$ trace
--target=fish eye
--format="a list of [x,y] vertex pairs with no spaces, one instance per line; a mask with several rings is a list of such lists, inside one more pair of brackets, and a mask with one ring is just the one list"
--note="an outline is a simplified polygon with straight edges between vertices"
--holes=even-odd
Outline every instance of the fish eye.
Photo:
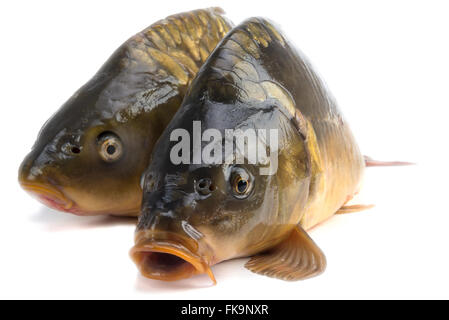
[[237,182],[236,185],[236,191],[241,194],[245,193],[247,190],[249,185],[248,181],[243,179],[244,178],[239,177]]
[[104,132],[98,136],[97,141],[98,139],[98,145],[99,153],[102,159],[107,162],[113,162],[117,160],[121,157],[122,153],[122,144],[118,136],[111,132]]
[[248,197],[253,187],[252,177],[247,171],[242,168],[234,168],[231,174],[231,179],[230,181],[231,185],[231,189],[234,196],[239,199],[243,199]]

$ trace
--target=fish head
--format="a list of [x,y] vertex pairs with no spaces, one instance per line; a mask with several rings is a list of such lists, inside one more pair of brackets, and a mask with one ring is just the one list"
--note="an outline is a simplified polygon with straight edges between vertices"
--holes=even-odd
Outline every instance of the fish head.
[[141,200],[140,176],[147,165],[149,156],[146,150],[150,150],[163,129],[164,124],[179,105],[175,94],[173,99],[161,102],[167,104],[164,116],[138,107],[143,101],[146,92],[143,88],[155,91],[160,88],[155,86],[152,80],[145,78],[144,65],[130,65],[128,48],[120,48],[91,80],[75,93],[43,126],[31,151],[25,158],[19,168],[19,181],[22,187],[46,205],[55,209],[81,215],[115,214],[119,215],[138,214]]
[[[266,249],[283,240],[288,233],[299,221],[299,215],[308,195],[309,179],[306,168],[307,156],[303,148],[304,142],[300,135],[291,134],[294,129],[289,120],[279,109],[270,107],[250,108],[194,99],[194,103],[182,106],[156,144],[150,164],[144,175],[142,208],[135,236],[135,245],[130,254],[143,275],[150,278],[164,280],[177,280],[201,273],[206,273],[213,277],[210,266],[228,259],[250,255]],[[250,162],[247,153],[243,162],[236,161],[242,151],[234,144],[230,153],[226,148],[226,142],[230,139],[235,142],[235,137],[226,136],[226,129],[238,127],[245,132],[250,128],[263,130],[280,128],[278,159],[274,159],[278,164],[277,170],[267,174],[268,163]],[[173,132],[181,127],[192,140],[186,143],[187,149],[192,150],[188,163],[182,163],[173,158],[178,140],[173,141]],[[213,139],[201,142],[202,162],[195,163],[194,145],[195,125],[202,124],[203,138],[208,129],[214,129],[217,136]],[[206,146],[217,142],[223,161],[204,161]],[[254,149],[254,142],[267,152],[271,146],[264,137],[257,136],[250,149]],[[224,118],[222,113],[234,110]],[[298,210],[293,210],[296,205]]]
[[179,170],[159,171],[155,165],[145,174],[144,195],[141,214],[135,238],[136,245],[130,253],[142,273],[149,278],[165,280],[178,280],[199,273],[207,273],[213,277],[209,267],[235,254],[235,240],[245,238],[245,232],[258,224],[263,215],[270,215],[270,209],[276,208],[275,198],[271,196],[264,197],[264,188],[268,188],[269,180],[261,178],[252,172],[255,168],[241,166],[230,166],[189,166]]

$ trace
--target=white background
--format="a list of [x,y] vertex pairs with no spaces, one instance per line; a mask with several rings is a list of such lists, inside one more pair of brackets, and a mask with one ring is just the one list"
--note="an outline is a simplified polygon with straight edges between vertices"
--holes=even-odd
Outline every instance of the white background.
[[[449,298],[448,253],[449,233],[447,139],[449,96],[449,5],[443,1],[212,1],[128,1],[17,1],[0,3],[0,57],[1,137],[0,194],[1,198],[0,229],[0,298],[62,298],[223,299],[393,298]],[[22,159],[31,147],[42,124],[79,87],[92,76],[113,51],[129,37],[157,20],[171,14],[214,5],[221,5],[235,24],[255,15],[268,17],[282,26],[285,33],[311,60],[330,87],[353,130],[364,153],[380,160],[403,160],[417,162],[414,167],[368,168],[359,203],[376,203],[376,208],[363,212],[338,216],[311,231],[311,235],[326,254],[329,266],[323,275],[306,281],[289,283],[253,274],[242,267],[246,259],[223,263],[212,268],[219,283],[212,287],[206,275],[174,283],[159,282],[141,278],[127,253],[133,243],[134,221],[107,217],[83,218],[47,209],[23,192],[17,182],[17,169]]]

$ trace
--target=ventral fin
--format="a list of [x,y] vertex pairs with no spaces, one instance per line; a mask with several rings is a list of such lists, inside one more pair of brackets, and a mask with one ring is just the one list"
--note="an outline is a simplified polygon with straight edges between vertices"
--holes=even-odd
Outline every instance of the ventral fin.
[[298,225],[286,239],[272,249],[252,257],[245,265],[246,268],[255,273],[288,281],[294,281],[301,280],[315,276],[323,272],[326,267],[326,260],[325,256],[321,250],[303,229]]
[[372,204],[368,204],[366,205],[360,204],[356,204],[358,205],[346,205],[341,207],[336,213],[337,214],[344,214],[357,212],[369,209],[374,207],[376,205]]

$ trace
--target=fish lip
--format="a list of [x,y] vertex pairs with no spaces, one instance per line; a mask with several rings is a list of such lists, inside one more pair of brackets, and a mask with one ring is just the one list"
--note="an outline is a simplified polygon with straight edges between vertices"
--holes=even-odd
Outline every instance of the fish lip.
[[57,189],[53,187],[49,187],[41,183],[34,183],[18,181],[23,189],[45,205],[58,210],[72,213],[76,214],[78,213],[78,209],[74,202]]
[[[137,266],[142,275],[147,278],[165,281],[174,281],[189,278],[197,274],[202,274],[206,273],[210,277],[214,284],[216,284],[216,280],[206,259],[197,253],[197,246],[192,246],[193,240],[185,238],[173,233],[164,233],[164,237],[147,237],[136,241],[136,245],[130,250],[130,256]],[[158,260],[164,260],[169,263],[164,265],[164,262],[158,264]],[[137,234],[136,239],[140,238]],[[162,270],[161,267],[167,267]]]

